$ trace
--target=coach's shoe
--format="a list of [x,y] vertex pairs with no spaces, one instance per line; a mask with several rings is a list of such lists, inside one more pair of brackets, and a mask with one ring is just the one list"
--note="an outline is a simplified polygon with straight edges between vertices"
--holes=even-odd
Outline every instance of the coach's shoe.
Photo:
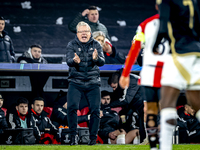
[[71,135],[70,142],[71,147],[73,145],[78,145],[77,136],[75,135]]
[[89,145],[95,145],[96,143],[96,139],[93,139],[89,141],[88,144]]

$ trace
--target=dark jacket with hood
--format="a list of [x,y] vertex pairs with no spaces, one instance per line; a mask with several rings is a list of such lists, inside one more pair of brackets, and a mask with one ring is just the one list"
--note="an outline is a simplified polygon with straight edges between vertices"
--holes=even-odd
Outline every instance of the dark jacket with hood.
[[20,56],[17,60],[18,63],[36,63],[47,64],[47,62],[42,56],[38,59],[36,59],[32,56],[30,47],[29,50],[24,52],[22,55],[23,56]]
[[[130,83],[128,89],[123,89],[119,86],[118,85],[117,89],[113,92],[110,105],[111,108],[116,107],[122,107],[127,108],[127,112],[130,109],[136,110],[140,112],[143,111],[143,106],[144,108],[143,101],[143,96],[142,90],[138,84],[137,86],[138,78],[140,78],[136,75],[132,74],[130,74]],[[122,70],[122,68],[119,73],[121,77]]]
[[58,130],[52,123],[50,119],[47,117],[47,113],[43,111],[42,112],[41,114],[37,114],[33,109],[31,109],[31,113],[33,116],[34,121],[35,119],[36,125],[38,128],[40,132],[40,134],[42,134],[46,132],[47,130],[45,129],[51,129],[47,131],[53,134],[56,134]]
[[187,114],[183,111],[185,111],[184,106],[179,106],[179,109],[177,110],[178,116],[177,122],[177,126],[179,126],[179,139],[180,143],[199,143],[200,141],[200,124],[196,117],[189,114]]
[[15,54],[13,44],[11,39],[8,35],[7,32],[3,31],[2,30],[2,35],[0,35],[0,62],[6,62],[11,63],[15,61]]
[[0,108],[0,135],[2,133],[4,129],[8,128],[8,125],[6,120],[4,111]]
[[99,129],[98,134],[102,139],[105,142],[103,143],[108,143],[109,133],[114,131],[118,129],[119,129],[119,120],[120,120],[118,115],[116,111],[111,110],[110,106],[108,105],[101,105],[101,110],[103,111],[103,115],[100,120],[100,125]]
[[[69,82],[72,82],[80,84],[84,84],[84,82],[89,85],[90,84],[101,84],[100,77],[100,73],[99,66],[103,66],[105,62],[103,51],[99,42],[93,39],[92,34],[88,42],[86,43],[81,43],[78,38],[79,37],[75,36],[75,39],[69,42],[67,46],[66,62],[69,67],[69,79],[68,77]],[[76,53],[79,57],[81,61],[79,64],[75,63],[73,59],[74,57],[74,53]],[[92,56],[95,49],[96,49],[98,53],[98,57],[97,60],[93,60]]]
[[6,118],[8,123],[8,127],[13,129],[22,128],[21,125],[20,117],[22,119],[26,118],[27,127],[29,128],[33,128],[34,135],[37,140],[39,140],[41,135],[34,119],[32,114],[28,112],[26,116],[21,116],[18,111],[14,110],[10,111],[9,113],[9,110],[7,115]]
[[89,25],[91,29],[92,33],[96,31],[101,31],[106,35],[106,39],[107,37],[110,41],[110,37],[109,37],[107,28],[101,23],[98,21],[97,22],[97,23],[90,22],[87,17],[83,16],[82,17],[82,13],[79,13],[68,25],[69,30],[74,33],[76,33],[76,28],[77,24],[81,21],[83,21],[89,24]]
[[112,52],[113,52],[110,56],[110,54],[104,52],[105,60],[105,64],[124,64],[126,59],[126,55],[120,52],[117,52],[114,46],[112,46]]

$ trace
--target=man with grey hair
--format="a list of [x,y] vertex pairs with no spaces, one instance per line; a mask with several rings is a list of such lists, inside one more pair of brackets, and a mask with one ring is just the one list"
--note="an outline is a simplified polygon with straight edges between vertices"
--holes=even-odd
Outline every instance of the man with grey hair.
[[97,134],[99,126],[100,116],[100,100],[101,102],[100,93],[100,73],[99,66],[103,66],[105,62],[104,55],[101,46],[97,41],[93,39],[91,32],[90,26],[86,23],[81,21],[78,24],[76,28],[77,32],[75,39],[74,39],[68,43],[67,48],[66,61],[69,68],[69,75],[68,79],[69,83],[67,98],[68,102],[67,108],[69,131],[70,129],[70,145],[77,145],[77,111],[79,108],[79,104],[83,93],[89,103],[90,115],[91,113],[89,126],[90,136],[90,140],[88,145],[96,145]]

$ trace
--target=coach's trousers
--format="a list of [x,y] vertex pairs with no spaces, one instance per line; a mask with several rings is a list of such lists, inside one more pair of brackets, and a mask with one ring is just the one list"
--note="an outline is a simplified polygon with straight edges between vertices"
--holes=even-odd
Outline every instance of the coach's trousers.
[[90,85],[84,84],[85,85],[79,84],[75,84],[77,83],[70,82],[69,84],[67,96],[67,116],[70,133],[72,135],[76,135],[77,133],[77,122],[78,124],[77,117],[77,111],[79,108],[79,104],[81,99],[81,95],[84,94],[89,104],[89,108],[90,112],[89,113],[91,114],[89,124],[90,139],[92,140],[97,138],[97,134],[99,126],[100,118],[100,101],[101,103],[100,94],[100,86],[97,84]]

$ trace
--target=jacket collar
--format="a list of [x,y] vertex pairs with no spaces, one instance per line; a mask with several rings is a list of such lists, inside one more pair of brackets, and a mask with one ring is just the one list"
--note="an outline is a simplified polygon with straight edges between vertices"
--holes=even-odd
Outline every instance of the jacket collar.
[[20,119],[24,121],[28,113],[27,111],[26,115],[21,115],[19,111],[17,109],[17,113]]
[[2,38],[6,36],[7,35],[9,34],[7,32],[3,30],[2,33],[2,37],[0,36]]
[[39,114],[32,109],[30,110],[34,113],[33,114],[39,117],[41,114]]

